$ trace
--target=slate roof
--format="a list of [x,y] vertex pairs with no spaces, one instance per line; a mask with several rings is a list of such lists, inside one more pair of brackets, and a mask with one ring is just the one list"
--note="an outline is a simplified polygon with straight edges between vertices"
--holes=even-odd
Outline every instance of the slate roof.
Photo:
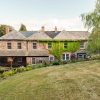
[[54,39],[55,40],[88,40],[88,39],[90,35],[90,33],[86,31],[66,31],[64,30],[60,32]]
[[22,31],[19,33],[21,33],[27,38],[34,34],[35,33],[39,32],[37,31]]
[[14,30],[14,31],[11,32],[1,37],[0,36],[0,40],[27,40],[25,39],[32,40],[53,40],[51,39],[56,40],[88,40],[88,39],[90,35],[90,33],[86,31],[68,31],[62,30],[64,31],[57,31],[55,34],[55,31],[47,31],[43,32],[39,31],[30,31],[22,32],[18,32]]
[[35,33],[26,39],[31,40],[51,40],[53,39],[44,32],[43,32],[39,31],[41,32]]
[[0,50],[0,56],[8,56],[6,57],[11,56],[26,56],[26,51],[22,50]]
[[44,49],[38,50],[39,49],[35,50],[32,50],[28,52],[28,56],[30,56],[41,57],[44,56],[49,56],[49,51]]
[[52,38],[56,37],[61,31],[56,31],[58,32],[52,31],[46,31],[45,33]]
[[25,40],[26,38],[23,34],[14,30],[10,32],[1,37],[0,36],[0,40]]
[[2,57],[6,56],[7,57],[11,56],[12,57],[17,56],[15,57],[24,56],[28,56],[41,57],[43,56],[48,57],[49,55],[49,51],[45,50],[46,49],[43,49],[39,50],[34,50],[27,52],[29,51],[21,50],[5,50],[7,51],[3,50],[0,50],[0,56]]

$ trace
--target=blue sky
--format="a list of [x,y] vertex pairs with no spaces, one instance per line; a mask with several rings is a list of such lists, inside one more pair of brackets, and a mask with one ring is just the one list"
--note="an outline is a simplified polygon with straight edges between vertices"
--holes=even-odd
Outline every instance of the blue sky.
[[47,29],[50,29],[54,27],[54,26],[58,26],[59,29],[74,30],[82,30],[84,29],[81,21],[79,17],[81,13],[83,13],[88,12],[93,10],[95,4],[95,0],[0,0],[0,24],[9,24],[15,27],[15,29],[18,29],[21,23],[25,24],[29,30],[36,30],[40,28],[40,26],[44,25]]

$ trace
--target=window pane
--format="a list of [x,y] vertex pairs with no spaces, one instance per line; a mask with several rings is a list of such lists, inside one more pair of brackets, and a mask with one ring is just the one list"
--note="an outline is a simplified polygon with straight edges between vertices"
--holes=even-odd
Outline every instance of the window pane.
[[21,43],[18,43],[17,45],[19,50],[20,49],[23,47],[21,47]]
[[66,54],[62,54],[62,60],[66,60],[65,55]]
[[66,54],[66,60],[69,60],[69,54]]
[[80,42],[80,48],[84,48],[84,42]]
[[11,46],[11,43],[7,43],[7,48],[9,49],[13,48]]
[[52,56],[50,57],[49,58],[50,61],[54,61],[54,57]]
[[66,47],[68,46],[66,42],[64,44],[64,48],[68,48]]
[[33,49],[37,49],[37,43],[33,43]]
[[51,49],[52,47],[52,43],[50,41],[48,44],[48,49]]

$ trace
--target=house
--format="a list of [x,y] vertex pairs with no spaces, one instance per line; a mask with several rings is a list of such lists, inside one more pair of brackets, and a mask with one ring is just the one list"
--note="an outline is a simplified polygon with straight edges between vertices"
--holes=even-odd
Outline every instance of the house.
[[14,30],[1,37],[0,38],[0,66],[9,66],[9,59],[12,58],[13,60],[13,66],[25,66],[28,64],[34,64],[46,62],[51,62],[57,60],[58,56],[61,60],[62,61],[68,61],[74,57],[76,58],[74,59],[85,59],[86,57],[86,52],[85,50],[86,46],[90,33],[86,31],[68,31],[62,30],[64,31],[58,31],[56,26],[54,31],[45,31],[45,27],[42,27],[40,31],[34,31],[18,32]]

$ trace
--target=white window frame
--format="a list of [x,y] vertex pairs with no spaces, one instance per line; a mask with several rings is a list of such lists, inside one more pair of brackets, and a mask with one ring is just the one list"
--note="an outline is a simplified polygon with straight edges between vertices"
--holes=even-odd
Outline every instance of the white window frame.
[[[70,59],[70,54],[68,53],[63,53],[62,56],[62,61],[69,61]],[[65,55],[65,59],[63,59],[63,55]],[[69,59],[67,59],[67,55],[69,55]]]
[[[22,49],[22,43],[20,41],[19,43],[18,41],[17,46],[18,49]],[[20,43],[20,45],[18,44]],[[19,48],[20,46],[21,48]]]
[[[12,43],[11,42],[7,42],[7,49],[10,49],[8,50],[12,49]],[[10,45],[11,48],[9,48],[9,43]]]
[[64,49],[67,49],[68,47],[68,43],[66,42],[64,42]]
[[[78,54],[78,58],[79,59],[85,59],[84,56],[85,54]],[[82,56],[80,57],[79,58],[80,55]]]
[[[54,61],[54,60],[54,56],[51,56],[49,56],[49,61],[50,61]],[[51,57],[53,58],[52,60],[51,59]]]
[[[32,45],[33,49],[38,49],[37,48],[37,43],[36,42],[33,42]],[[34,44],[33,46],[34,43],[36,44],[36,48],[34,48]]]
[[81,41],[80,44],[80,49],[84,49],[85,47],[85,42]]
[[[32,57],[32,64],[36,64],[36,58],[34,57]],[[33,63],[33,58],[34,60],[35,63]]]
[[[51,42],[48,42],[48,49],[51,49],[52,47],[52,43]],[[50,46],[49,44],[50,43]]]

